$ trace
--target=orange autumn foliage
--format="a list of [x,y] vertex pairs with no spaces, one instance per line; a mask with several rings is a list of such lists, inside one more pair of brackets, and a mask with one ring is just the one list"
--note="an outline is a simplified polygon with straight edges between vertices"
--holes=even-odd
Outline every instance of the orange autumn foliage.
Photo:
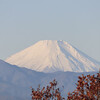
[[50,81],[50,86],[45,87],[47,88],[43,87],[44,88],[40,89],[40,85],[37,89],[38,90],[34,90],[32,87],[32,100],[64,100],[66,99],[62,97],[59,89],[60,88],[56,88],[57,84],[57,81],[54,79],[51,83]]
[[78,81],[76,85],[77,85],[77,86],[76,90],[71,93],[68,93],[68,100],[100,100],[100,72],[96,74],[98,75],[96,77],[93,75],[89,75],[85,76],[83,75],[78,77]]
[[[78,80],[76,84],[77,85],[76,90],[75,89],[72,93],[68,93],[67,100],[100,100],[100,72],[98,73],[97,74],[95,78],[95,75],[90,75],[84,76],[83,73],[81,77],[80,75],[78,78]],[[40,86],[36,89],[38,90],[36,90],[32,88],[32,100],[64,100],[66,99],[62,97],[60,92],[59,88],[56,88],[57,84],[57,81],[54,79],[51,83],[50,81],[50,85],[46,87],[44,87],[41,89],[40,90]]]

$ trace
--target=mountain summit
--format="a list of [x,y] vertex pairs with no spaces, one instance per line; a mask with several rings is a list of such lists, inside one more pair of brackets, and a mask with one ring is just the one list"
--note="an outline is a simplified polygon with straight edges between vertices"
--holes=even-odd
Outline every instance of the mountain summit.
[[38,42],[32,46],[29,47],[24,50],[13,55],[7,59],[6,58],[6,62],[11,63],[9,64],[17,65],[21,67],[25,67],[29,69],[36,70],[34,71],[47,72],[64,71],[66,71],[81,72],[98,71],[100,67],[99,68],[100,63],[88,56],[76,48],[67,43],[68,42],[63,41],[43,40]]

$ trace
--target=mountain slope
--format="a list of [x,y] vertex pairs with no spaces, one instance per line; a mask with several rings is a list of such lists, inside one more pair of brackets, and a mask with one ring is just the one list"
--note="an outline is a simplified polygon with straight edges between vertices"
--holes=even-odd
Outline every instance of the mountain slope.
[[45,41],[40,41],[38,42],[34,45],[24,50],[13,55],[7,59],[6,60],[7,62],[11,64],[20,66],[21,67],[25,67],[34,70],[42,72],[47,72],[64,71],[68,71],[81,72],[98,71],[100,67],[99,68],[100,63],[91,58],[77,49],[66,42],[64,41],[57,41],[47,40],[43,40]]
[[32,86],[37,87],[40,82],[41,81],[36,79],[41,79],[44,75],[45,74],[35,72],[35,71],[24,68],[22,68],[15,66],[9,64],[1,60],[0,61],[0,100],[31,100],[31,91],[30,86]]
[[[46,86],[51,81],[54,79],[56,79],[58,83],[58,87],[59,87],[61,91],[63,96],[68,97],[66,96],[69,91],[71,92],[72,91],[75,89],[75,83],[76,83],[78,78],[77,77],[81,75],[82,73],[83,75],[83,73],[67,72],[63,72],[47,73],[37,72],[32,70],[11,65],[1,60],[0,61],[0,100],[31,100],[31,90],[30,88],[31,86],[36,89],[40,83],[41,87]],[[94,74],[92,73],[84,73],[86,75],[87,74]],[[64,86],[64,88],[61,87]]]

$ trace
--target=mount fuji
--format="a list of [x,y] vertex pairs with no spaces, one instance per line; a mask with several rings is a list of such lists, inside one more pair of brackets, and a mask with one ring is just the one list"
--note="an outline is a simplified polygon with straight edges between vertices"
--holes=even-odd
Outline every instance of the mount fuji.
[[94,71],[98,71],[100,67],[100,62],[98,62],[84,53],[79,50],[73,46],[64,41],[48,40],[42,40],[44,41],[40,41],[33,45],[29,47],[24,50],[13,55],[6,59],[6,63],[7,62],[11,64],[30,69],[41,72],[49,72],[64,71],[81,72],[87,72]]

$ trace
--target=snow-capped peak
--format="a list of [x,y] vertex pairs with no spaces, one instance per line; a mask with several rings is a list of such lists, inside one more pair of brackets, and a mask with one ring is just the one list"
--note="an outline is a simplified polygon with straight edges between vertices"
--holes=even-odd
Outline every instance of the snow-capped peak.
[[64,71],[68,71],[81,72],[98,71],[100,67],[99,66],[100,63],[99,63],[86,55],[79,50],[72,46],[66,42],[62,40],[59,41],[55,40],[42,40],[31,46],[22,51],[15,54],[8,58],[6,61],[11,64],[17,65],[21,67],[25,67],[30,69],[42,72],[47,72]]

